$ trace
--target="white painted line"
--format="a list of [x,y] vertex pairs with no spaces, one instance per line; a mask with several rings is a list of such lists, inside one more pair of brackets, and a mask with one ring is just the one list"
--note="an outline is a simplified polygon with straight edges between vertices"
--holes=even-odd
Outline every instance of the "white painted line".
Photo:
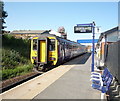
[[1,94],[0,93],[0,97],[2,97],[2,99],[33,99],[34,97],[45,89],[59,78],[73,67],[75,65],[63,65],[61,66],[60,66],[49,71],[45,73],[44,73],[41,75],[32,79],[32,80],[26,82],[11,89]]

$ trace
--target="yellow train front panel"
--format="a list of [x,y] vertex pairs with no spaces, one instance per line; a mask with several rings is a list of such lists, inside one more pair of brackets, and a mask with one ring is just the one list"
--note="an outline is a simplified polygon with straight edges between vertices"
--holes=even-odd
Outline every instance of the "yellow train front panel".
[[31,41],[31,55],[30,53],[31,62],[34,63],[37,58],[37,41],[38,37],[34,37]]
[[58,40],[54,37],[47,37],[45,38],[41,36],[39,37],[34,37],[31,41],[31,62],[34,64],[40,63],[44,64],[48,64],[51,63],[51,65],[56,65],[56,64],[58,60],[58,44],[57,46]]
[[56,64],[58,60],[58,45],[57,47],[58,40],[54,37],[48,37],[49,39],[49,44],[48,42],[49,46],[49,55],[48,60],[53,62],[52,65],[56,65]]

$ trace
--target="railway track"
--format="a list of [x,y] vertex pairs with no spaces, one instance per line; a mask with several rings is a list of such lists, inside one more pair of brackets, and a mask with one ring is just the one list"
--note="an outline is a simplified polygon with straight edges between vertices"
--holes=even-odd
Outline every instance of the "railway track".
[[33,69],[34,72],[29,73],[25,75],[16,77],[3,81],[2,80],[0,84],[2,85],[0,88],[0,94],[14,87],[16,87],[16,86],[21,84],[36,77],[52,69],[54,67],[52,67],[44,72],[40,71],[42,72],[38,72]]
[[2,93],[12,88],[25,82],[29,80],[42,74],[44,73],[40,72],[42,73],[31,72],[31,73],[21,76],[20,76],[10,79],[0,82],[2,83],[2,88],[0,88],[0,93]]

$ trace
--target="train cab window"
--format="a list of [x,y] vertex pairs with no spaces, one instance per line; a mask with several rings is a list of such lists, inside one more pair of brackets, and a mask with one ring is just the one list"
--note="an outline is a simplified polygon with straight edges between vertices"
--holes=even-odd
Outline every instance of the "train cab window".
[[37,50],[37,39],[34,39],[33,42],[33,50]]
[[50,39],[49,44],[49,51],[55,51],[55,39]]

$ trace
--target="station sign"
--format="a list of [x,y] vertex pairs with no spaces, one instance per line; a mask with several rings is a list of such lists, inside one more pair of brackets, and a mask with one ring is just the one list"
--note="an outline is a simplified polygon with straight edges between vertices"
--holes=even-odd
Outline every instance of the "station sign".
[[92,33],[92,26],[74,26],[74,33]]
[[[80,39],[82,40],[77,40],[77,43],[92,43],[93,41],[92,39]],[[99,42],[98,41],[98,39],[94,39],[94,42],[95,43]]]

